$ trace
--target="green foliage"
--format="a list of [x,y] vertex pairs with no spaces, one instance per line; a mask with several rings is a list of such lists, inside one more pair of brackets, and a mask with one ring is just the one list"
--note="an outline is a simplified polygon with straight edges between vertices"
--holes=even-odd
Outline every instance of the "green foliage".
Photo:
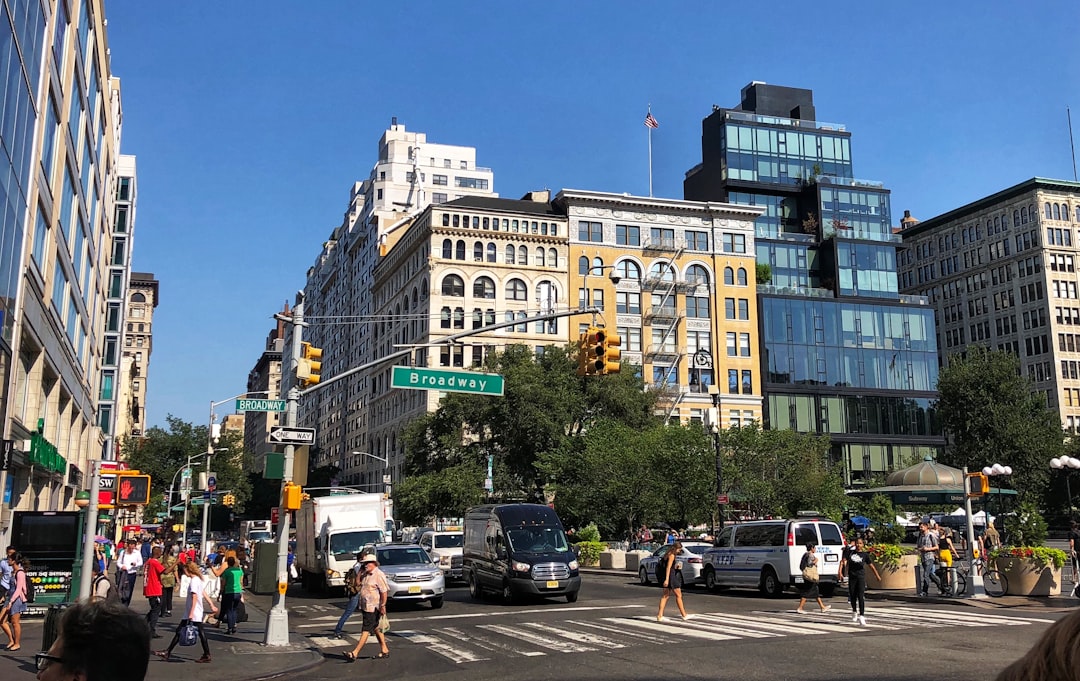
[[1037,568],[1043,568],[1052,565],[1057,568],[1063,567],[1067,558],[1066,552],[1058,549],[1044,547],[1016,546],[1002,547],[988,551],[989,560],[1015,558],[1030,560]]
[[762,285],[770,284],[772,280],[772,275],[771,266],[766,263],[756,263],[756,283]]
[[875,543],[866,547],[874,558],[875,564],[882,566],[887,569],[894,570],[898,569],[901,564],[901,558],[906,555],[916,555],[914,548],[904,547],[894,543]]
[[1020,370],[1019,359],[1010,353],[989,350],[975,346],[969,348],[966,357],[950,356],[949,365],[940,371],[936,409],[951,443],[941,458],[942,463],[975,471],[996,462],[1010,465],[1014,471],[1012,476],[998,481],[1014,486],[1022,498],[1040,503],[1048,487],[1049,471],[1047,462],[1063,452],[1063,435],[1057,411],[1048,407],[1044,396]]
[[398,519],[407,524],[423,525],[432,517],[461,517],[469,507],[482,503],[484,499],[483,483],[486,471],[477,464],[463,463],[436,473],[415,474],[407,477],[397,484],[394,494],[395,512]]
[[596,566],[599,562],[600,554],[606,549],[606,545],[598,541],[583,541],[577,543],[579,563],[583,566]]
[[853,506],[859,513],[869,519],[874,530],[876,542],[883,544],[899,544],[903,541],[905,533],[904,528],[896,522],[897,511],[890,498],[885,495],[876,494],[867,499],[859,499],[854,502]]
[[1016,514],[1005,516],[1004,523],[1006,535],[1015,546],[1022,546],[1037,547],[1044,545],[1049,530],[1047,524],[1035,505],[1029,501],[1021,502]]
[[595,523],[590,523],[577,531],[576,536],[579,542],[600,542],[601,537],[600,532]]

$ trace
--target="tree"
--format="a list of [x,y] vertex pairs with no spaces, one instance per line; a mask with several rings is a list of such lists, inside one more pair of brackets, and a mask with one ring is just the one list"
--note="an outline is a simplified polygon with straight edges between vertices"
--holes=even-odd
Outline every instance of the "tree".
[[697,423],[686,426],[675,424],[656,427],[644,434],[643,448],[652,454],[655,494],[659,496],[657,507],[664,514],[659,518],[681,528],[710,522],[716,508],[716,485],[715,448],[709,434]]
[[461,518],[469,507],[482,503],[484,495],[483,483],[485,472],[480,466],[464,463],[445,469],[438,473],[429,473],[410,476],[399,482],[394,493],[395,515],[406,524],[423,525],[433,518]]
[[1023,499],[1032,501],[1041,507],[1048,485],[1050,459],[1060,456],[1064,446],[1064,437],[1057,412],[1047,406],[1044,395],[1036,389],[1029,379],[1021,375],[1019,359],[1011,354],[975,346],[969,348],[965,357],[952,356],[939,377],[936,407],[949,441],[941,459],[943,463],[960,468],[965,466],[974,472],[996,462],[1013,467],[1013,474],[1007,482],[1012,484]]

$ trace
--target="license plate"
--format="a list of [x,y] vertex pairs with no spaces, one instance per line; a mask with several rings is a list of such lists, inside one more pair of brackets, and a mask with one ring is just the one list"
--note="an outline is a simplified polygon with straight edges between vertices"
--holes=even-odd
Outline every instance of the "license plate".
[[419,586],[410,586],[408,589],[409,594],[420,594],[421,592],[421,587]]
[[826,554],[825,557],[826,562],[838,562],[839,560],[839,556],[835,554]]
[[550,580],[546,582],[546,588],[553,589],[555,589],[559,587],[559,582],[556,580]]

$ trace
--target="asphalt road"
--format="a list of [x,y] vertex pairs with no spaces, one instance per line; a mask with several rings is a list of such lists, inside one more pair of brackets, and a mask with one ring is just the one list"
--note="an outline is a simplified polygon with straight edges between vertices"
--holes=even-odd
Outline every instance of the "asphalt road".
[[[371,642],[357,663],[346,663],[341,654],[354,645],[360,617],[356,614],[346,627],[350,641],[328,639],[346,601],[342,595],[312,596],[295,587],[289,592],[290,629],[302,633],[328,657],[323,665],[304,673],[305,680],[434,678],[443,681],[481,681],[513,678],[560,681],[618,679],[735,679],[742,681],[785,679],[858,680],[926,679],[932,681],[985,681],[1026,652],[1051,623],[1068,612],[1045,608],[986,609],[933,603],[868,602],[866,628],[853,624],[845,599],[831,598],[831,613],[796,615],[797,598],[791,595],[772,600],[749,591],[707,593],[698,588],[686,589],[685,604],[693,619],[683,623],[672,600],[664,623],[655,623],[659,588],[639,586],[633,576],[585,575],[580,600],[574,604],[554,599],[504,605],[492,596],[473,602],[464,586],[451,587],[440,610],[417,604],[391,605],[390,660],[366,659],[379,651]],[[268,608],[271,596],[253,596],[256,606]]]

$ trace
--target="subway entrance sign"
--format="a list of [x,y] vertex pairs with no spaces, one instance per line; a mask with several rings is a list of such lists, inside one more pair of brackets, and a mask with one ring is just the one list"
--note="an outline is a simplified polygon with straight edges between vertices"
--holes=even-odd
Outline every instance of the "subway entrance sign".
[[236,411],[275,412],[283,412],[287,410],[286,400],[252,399],[236,399]]
[[395,366],[392,370],[391,388],[430,390],[500,396],[504,394],[504,379],[503,375],[468,371],[442,370]]

